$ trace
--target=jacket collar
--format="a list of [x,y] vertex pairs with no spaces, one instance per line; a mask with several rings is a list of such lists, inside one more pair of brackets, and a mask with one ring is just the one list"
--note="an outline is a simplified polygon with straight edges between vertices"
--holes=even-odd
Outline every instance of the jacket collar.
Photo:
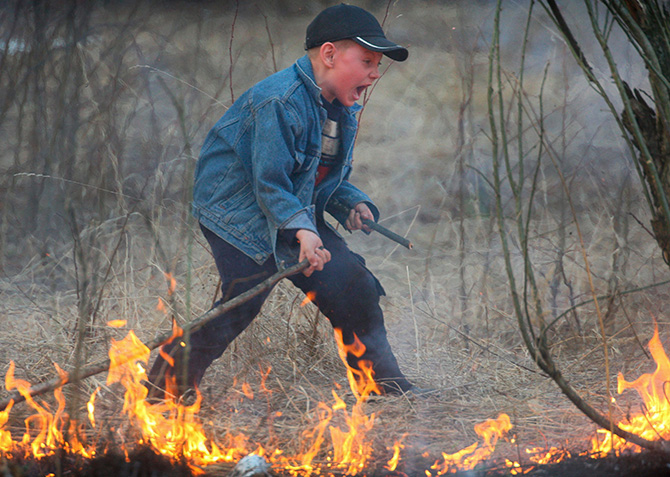
[[[310,95],[318,105],[322,106],[321,95],[321,89],[316,82],[311,62],[307,54],[296,61],[296,65],[299,75],[304,83]],[[345,110],[350,114],[354,114],[361,110],[362,106],[356,103],[351,107],[345,107]]]
[[317,85],[314,74],[310,59],[309,59],[308,55],[305,55],[297,60],[296,65],[299,75],[306,86],[307,90],[312,98],[320,105],[320,100],[321,88]]

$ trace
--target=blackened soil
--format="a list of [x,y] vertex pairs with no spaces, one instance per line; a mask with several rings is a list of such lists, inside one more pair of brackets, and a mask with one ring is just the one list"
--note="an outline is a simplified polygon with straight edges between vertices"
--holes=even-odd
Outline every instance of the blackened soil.
[[[619,456],[612,456],[596,459],[583,456],[574,457],[559,463],[525,468],[527,473],[521,475],[536,477],[657,477],[670,476],[670,453],[643,452],[642,453]],[[483,469],[470,472],[463,472],[455,474],[449,474],[459,477],[499,477],[511,475],[509,469]]]
[[670,476],[670,454],[664,453],[644,452],[642,453],[593,459],[586,457],[575,457],[561,463],[539,467],[526,475],[536,476],[587,477],[607,477],[620,476],[643,477]]
[[64,475],[75,477],[189,477],[193,475],[186,464],[174,464],[165,457],[157,454],[147,448],[139,448],[128,456],[128,461],[125,455],[107,451],[103,456],[92,459],[86,459],[80,456],[68,454],[49,456],[38,460],[31,458],[25,459],[14,457],[0,460],[0,475],[19,477],[43,477],[51,474],[55,476]]
[[[146,448],[140,448],[130,455],[128,460],[122,455],[108,452],[103,456],[93,459],[85,459],[70,455],[60,456],[56,455],[38,460],[16,458],[0,459],[0,475],[19,477],[42,477],[50,474],[77,477],[189,477],[193,475],[187,464],[176,464]],[[528,467],[523,469],[526,473],[517,475],[539,477],[670,477],[670,454],[666,453],[642,452],[642,453],[620,456],[612,456],[596,459],[578,456],[557,464]],[[457,477],[506,477],[512,475],[509,468],[482,466],[475,470],[447,475]],[[405,467],[402,471],[391,472],[378,470],[365,474],[369,477],[425,477],[425,470],[415,472]],[[427,467],[417,466],[423,470]]]
[[[527,473],[516,473],[520,475],[536,477],[670,477],[670,453],[645,452],[619,456],[611,456],[595,459],[584,456],[578,456],[556,464],[536,466],[527,466],[520,470]],[[426,477],[425,469],[429,469],[430,464],[418,460],[410,464],[407,460],[400,464],[401,469],[393,473],[383,470],[370,473],[366,477]],[[507,477],[512,475],[509,468],[503,465],[494,466],[490,462],[483,464],[473,471],[466,471],[446,475],[457,477]]]

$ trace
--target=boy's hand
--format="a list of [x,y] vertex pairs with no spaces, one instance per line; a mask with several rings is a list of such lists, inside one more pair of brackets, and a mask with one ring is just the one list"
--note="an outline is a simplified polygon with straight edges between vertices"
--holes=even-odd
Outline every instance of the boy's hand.
[[296,234],[296,238],[298,239],[300,246],[299,262],[307,258],[311,265],[301,273],[308,277],[315,271],[321,271],[326,263],[331,260],[331,255],[329,251],[324,248],[321,238],[318,235],[311,231],[306,229],[300,229]]
[[363,230],[367,232],[371,232],[371,229],[364,225],[363,224],[361,219],[368,219],[374,221],[374,217],[368,206],[365,203],[361,202],[351,209],[348,217],[345,223],[346,228],[351,231],[359,230]]

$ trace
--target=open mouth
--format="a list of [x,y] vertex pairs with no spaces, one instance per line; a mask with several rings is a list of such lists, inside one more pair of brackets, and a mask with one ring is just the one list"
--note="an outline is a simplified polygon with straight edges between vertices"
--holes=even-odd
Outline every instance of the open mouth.
[[360,86],[358,87],[357,87],[355,91],[356,91],[355,96],[356,94],[356,99],[359,99],[364,93],[367,88],[367,86]]

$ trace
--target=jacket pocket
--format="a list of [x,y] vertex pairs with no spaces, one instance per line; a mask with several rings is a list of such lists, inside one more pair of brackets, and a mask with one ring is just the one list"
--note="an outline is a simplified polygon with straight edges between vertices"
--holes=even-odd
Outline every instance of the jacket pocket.
[[229,198],[219,204],[219,207],[224,211],[233,211],[238,208],[239,208],[241,204],[246,204],[250,202],[249,199],[253,194],[253,187],[249,184],[245,184],[241,189],[236,192]]

